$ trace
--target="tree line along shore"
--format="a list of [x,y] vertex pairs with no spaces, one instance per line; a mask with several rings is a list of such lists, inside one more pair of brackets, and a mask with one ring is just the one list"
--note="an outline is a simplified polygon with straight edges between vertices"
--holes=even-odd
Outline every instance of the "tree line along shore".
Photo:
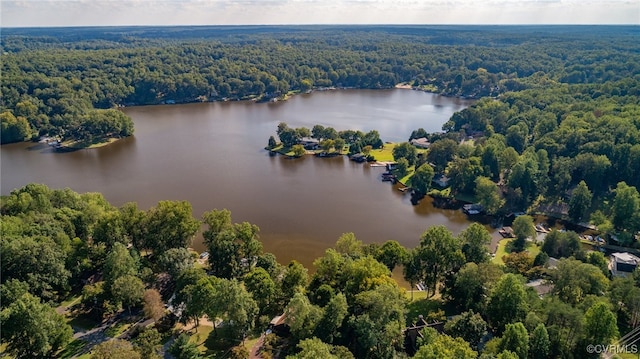
[[[366,243],[347,232],[314,263],[312,272],[294,260],[286,265],[262,250],[258,227],[246,222],[234,223],[228,210],[211,210],[194,219],[188,201],[162,201],[148,210],[139,210],[134,202],[115,208],[98,193],[77,194],[69,189],[52,189],[32,183],[1,199],[3,234],[0,244],[3,253],[1,321],[4,353],[17,357],[158,358],[165,348],[177,358],[217,357],[223,353],[240,358],[256,351],[263,357],[303,358],[318,354],[330,358],[389,358],[393,357],[440,358],[561,358],[590,356],[586,346],[594,341],[609,343],[635,327],[640,293],[636,283],[640,272],[634,268],[621,268],[615,275],[609,270],[606,257],[600,251],[584,251],[575,232],[552,231],[534,256],[533,243],[526,243],[533,229],[532,219],[524,214],[513,223],[515,240],[499,261],[490,258],[487,247],[491,238],[485,227],[475,222],[455,237],[444,225],[427,228],[414,248],[407,248],[392,239],[382,243]],[[199,255],[188,248],[200,227],[208,252]],[[408,291],[399,286],[390,274],[399,267],[412,289]]]

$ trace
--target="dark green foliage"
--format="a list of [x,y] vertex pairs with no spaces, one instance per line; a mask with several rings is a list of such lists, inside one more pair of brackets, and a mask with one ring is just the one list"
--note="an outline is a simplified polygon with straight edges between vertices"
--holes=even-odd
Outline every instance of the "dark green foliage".
[[396,241],[390,240],[382,244],[377,252],[377,254],[375,257],[378,261],[386,265],[391,272],[396,266],[401,264],[405,262],[407,258],[408,254],[406,249]]
[[484,226],[476,222],[472,222],[464,231],[462,231],[458,237],[462,243],[462,251],[465,257],[465,262],[473,262],[477,264],[489,261],[488,247],[491,242],[491,235]]
[[160,357],[159,353],[162,346],[161,340],[162,340],[160,333],[155,329],[145,329],[135,338],[134,342],[136,349],[141,353],[141,359],[159,359]]
[[431,187],[434,175],[434,171],[432,166],[427,163],[424,163],[417,168],[414,174],[411,178],[411,185],[413,189],[422,194],[426,194]]
[[396,163],[392,169],[392,173],[400,179],[407,175],[409,168],[409,163],[405,158],[401,158],[396,161]]
[[571,231],[561,232],[554,229],[546,236],[541,250],[546,253],[549,257],[562,258],[572,256],[581,259],[584,257],[584,253],[581,247],[580,239],[577,233]]
[[16,118],[10,111],[6,111],[0,114],[1,127],[0,131],[1,137],[0,143],[4,144],[8,143],[24,141],[31,136],[31,128],[26,118],[19,116]]
[[529,336],[527,330],[521,322],[511,324],[507,324],[499,345],[499,351],[510,351],[516,354],[520,358],[527,358],[529,353]]
[[499,333],[503,331],[507,324],[513,323],[524,320],[528,306],[524,285],[520,277],[514,274],[505,274],[499,281],[493,289],[490,295],[486,313],[487,313],[491,327]]
[[0,323],[2,327],[3,342],[7,343],[7,351],[17,358],[49,358],[68,343],[72,336],[72,328],[65,321],[64,317],[46,304],[41,303],[39,298],[26,293],[0,312]]
[[208,247],[210,255],[209,260],[211,267],[212,274],[221,278],[238,278],[249,272],[251,268],[255,266],[262,251],[262,245],[259,239],[259,228],[247,222],[232,224],[229,210],[214,210],[204,213],[203,220],[208,227],[203,234],[204,240]]
[[150,209],[147,213],[144,220],[145,236],[144,243],[145,247],[154,251],[154,253],[159,254],[172,248],[185,248],[190,245],[194,235],[200,226],[200,222],[192,217],[192,207],[190,203],[185,201],[160,201],[157,206]]
[[416,147],[412,145],[407,142],[402,143],[398,144],[393,148],[393,157],[396,162],[401,158],[403,158],[407,160],[409,166],[414,166],[417,159],[417,151]]
[[445,328],[445,332],[453,337],[460,337],[470,344],[472,348],[477,349],[480,342],[484,335],[486,335],[488,327],[487,324],[478,313],[474,313],[472,310],[467,312],[462,313],[446,323]]
[[476,264],[471,262],[464,265],[455,275],[451,284],[447,285],[444,289],[443,297],[462,311],[472,310],[479,313],[485,313],[488,298],[491,293],[493,287],[503,274],[503,271],[497,265],[490,263],[484,263]]
[[551,272],[551,278],[554,284],[553,292],[562,300],[569,304],[574,305],[583,301],[587,295],[591,294],[596,295],[603,295],[607,289],[609,282],[607,278],[598,267],[571,258],[560,260],[556,269]]
[[583,181],[581,181],[573,192],[569,204],[569,210],[568,212],[569,216],[573,221],[578,222],[586,218],[587,218],[587,212],[591,205],[592,198],[592,194],[589,190],[588,185]]
[[550,341],[548,333],[546,328],[544,324],[540,322],[536,327],[532,333],[529,342],[529,356],[533,359],[544,359],[548,357],[550,350]]
[[65,265],[67,254],[51,239],[44,237],[33,238],[29,237],[8,238],[4,236],[0,242],[0,249],[2,257],[1,275],[3,282],[9,279],[16,279],[28,284],[29,292],[47,300],[54,299],[69,289],[69,279],[71,274]]
[[433,142],[429,148],[429,152],[427,154],[427,158],[428,162],[433,163],[435,167],[436,172],[443,172],[447,165],[454,157],[457,151],[458,145],[455,141],[447,138],[447,139],[438,140]]
[[453,237],[452,233],[443,226],[435,226],[430,228],[422,234],[419,247],[416,250],[415,257],[419,264],[419,273],[418,277],[426,287],[429,295],[434,295],[436,291],[437,286],[445,277],[461,267],[464,262],[464,256],[460,239]]
[[527,238],[533,238],[536,234],[534,225],[532,217],[526,215],[522,215],[515,219],[512,225],[514,233],[516,237],[513,242],[513,246],[515,251],[523,251],[525,248]]
[[174,340],[173,344],[169,347],[169,351],[176,359],[197,359],[201,358],[197,345],[194,343],[189,342],[189,336],[184,333]]

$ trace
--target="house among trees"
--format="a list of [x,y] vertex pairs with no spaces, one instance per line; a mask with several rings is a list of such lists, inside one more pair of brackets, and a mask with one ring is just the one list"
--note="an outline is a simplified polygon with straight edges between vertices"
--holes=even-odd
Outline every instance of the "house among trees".
[[634,272],[640,262],[640,258],[630,253],[626,252],[617,252],[610,255],[609,269],[614,277],[623,277],[628,275]]
[[268,329],[268,333],[274,333],[280,336],[289,336],[290,332],[289,326],[285,323],[286,313],[282,313],[284,314],[276,316],[270,321]]
[[307,150],[316,150],[318,149],[320,145],[320,141],[317,139],[309,137],[303,137],[299,140],[299,144],[300,144]]
[[405,337],[405,349],[408,354],[412,356],[417,352],[418,347],[417,343],[418,339],[423,337],[422,330],[427,327],[431,327],[435,329],[438,333],[443,333],[444,329],[444,323],[439,321],[429,323],[424,319],[423,315],[419,315],[418,319],[412,326],[405,328],[403,332]]
[[449,183],[450,179],[446,176],[443,174],[439,174],[435,175],[432,181],[434,183],[439,187],[441,188],[445,188],[449,186]]
[[420,138],[412,139],[410,142],[410,144],[416,147],[425,149],[429,148],[431,144],[430,143],[425,137]]
[[529,282],[525,284],[526,286],[534,289],[539,297],[542,298],[547,295],[553,290],[554,286],[553,284],[543,279],[538,279]]

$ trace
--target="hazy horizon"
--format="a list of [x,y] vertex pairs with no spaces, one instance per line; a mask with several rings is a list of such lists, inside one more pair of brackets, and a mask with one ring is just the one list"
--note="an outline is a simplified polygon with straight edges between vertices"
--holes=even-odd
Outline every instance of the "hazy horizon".
[[614,0],[491,0],[482,1],[466,0],[277,0],[101,0],[94,1],[79,0],[1,0],[0,5],[2,27],[142,26],[196,26],[219,25],[636,25],[640,24],[640,1]]

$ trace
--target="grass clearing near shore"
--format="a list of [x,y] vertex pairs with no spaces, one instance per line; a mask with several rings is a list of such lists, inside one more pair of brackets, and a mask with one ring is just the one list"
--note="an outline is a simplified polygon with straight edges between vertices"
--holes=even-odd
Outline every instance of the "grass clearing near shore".
[[[508,239],[506,238],[499,241],[497,249],[495,255],[495,257],[491,259],[491,262],[495,264],[504,265],[503,256],[510,254],[512,250],[510,244],[515,239],[511,238]],[[532,259],[536,257],[541,251],[541,247],[531,241],[526,243],[525,251],[527,251]]]
[[96,139],[92,141],[65,141],[60,144],[63,146],[72,149],[87,149],[103,147],[112,143],[120,139],[111,137],[104,139]]
[[385,143],[382,149],[375,149],[371,150],[370,155],[374,156],[376,161],[383,162],[390,162],[394,161],[393,154],[393,148],[395,148],[396,144],[394,143]]

